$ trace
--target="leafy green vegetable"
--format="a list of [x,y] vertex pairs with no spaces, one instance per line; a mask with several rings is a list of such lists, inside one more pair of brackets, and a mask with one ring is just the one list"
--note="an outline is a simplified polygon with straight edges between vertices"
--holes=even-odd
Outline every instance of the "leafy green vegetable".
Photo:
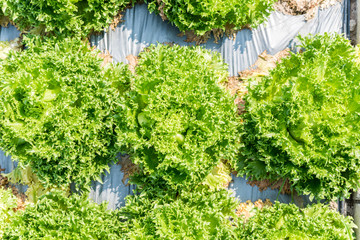
[[204,185],[208,186],[210,190],[219,190],[225,188],[227,188],[229,184],[232,180],[231,175],[231,166],[225,163],[221,162],[216,166],[215,166],[211,172],[205,179],[203,183],[203,185]]
[[150,12],[155,12],[161,15],[164,20],[169,20],[174,25],[179,28],[180,31],[185,32],[191,30],[197,35],[202,36],[211,31],[215,32],[219,30],[223,32],[231,30],[239,30],[246,26],[256,27],[263,22],[270,13],[275,0],[240,0],[242,1],[224,0],[220,1],[216,0],[195,0],[191,1],[185,0],[148,0],[149,5],[148,6]]
[[227,190],[223,190],[215,192],[211,192],[204,189],[191,192],[183,192],[175,198],[166,192],[164,195],[159,194],[154,198],[147,195],[145,190],[140,195],[128,196],[126,206],[119,210],[126,221],[127,227],[127,231],[126,236],[130,239],[233,239],[235,229],[233,226],[234,222],[229,218],[236,218],[234,210],[238,203],[230,194]]
[[[7,174],[2,174],[6,177],[7,177],[9,182],[13,184],[22,184],[27,186],[26,194],[27,198],[27,202],[28,201],[32,203],[36,203],[39,197],[47,192],[51,190],[52,189],[45,189],[43,185],[39,180],[38,178],[33,172],[30,166],[31,165],[28,165],[24,167],[23,166],[19,166],[16,168],[11,172]],[[67,189],[68,192],[70,192],[70,186],[63,186],[63,190]]]
[[330,210],[328,206],[317,204],[300,210],[295,204],[282,204],[277,201],[273,207],[265,207],[260,210],[256,211],[255,215],[248,220],[248,221],[238,228],[239,239],[253,240],[265,240],[272,239],[283,240],[290,239],[313,240],[326,240],[330,239],[345,240],[354,240],[352,228],[355,226],[350,217],[344,217],[334,210]]
[[46,43],[33,39],[27,42],[28,50],[19,53],[11,52],[9,57],[0,64],[0,147],[25,167],[28,163],[46,189],[50,185],[61,185],[73,182],[84,186],[101,174],[115,158],[118,151],[115,145],[116,137],[114,132],[116,119],[123,100],[123,93],[129,86],[130,73],[125,65],[115,65],[111,64],[101,67],[102,60],[96,56],[98,52],[90,50],[86,45],[77,40],[66,39],[60,43],[50,39]]
[[13,20],[22,31],[26,31],[31,30],[32,33],[42,34],[47,33],[52,33],[58,36],[73,36],[73,35],[85,37],[94,30],[96,32],[101,31],[111,23],[113,17],[117,14],[119,10],[123,10],[132,0],[34,0],[0,0],[0,5],[5,15],[9,16],[11,20]]
[[355,50],[345,38],[339,35],[324,34],[300,39],[305,52],[292,55],[277,66],[269,75],[258,82],[253,81],[249,87],[249,93],[246,99],[246,113],[242,116],[243,122],[242,145],[238,167],[239,172],[246,174],[256,180],[269,179],[276,180],[280,178],[289,179],[298,193],[303,194],[310,194],[319,199],[333,199],[339,197],[348,197],[351,189],[359,189],[360,155],[360,131],[359,126],[360,114],[360,70]]
[[4,230],[11,220],[11,218],[14,214],[14,210],[17,206],[17,200],[16,196],[14,196],[10,188],[6,190],[2,188],[0,188],[0,240],[4,234]]
[[139,64],[136,68],[136,77],[133,88],[128,97],[126,110],[122,119],[118,124],[118,144],[124,152],[129,153],[134,163],[139,165],[145,172],[155,178],[164,178],[171,186],[178,187],[194,186],[201,183],[204,179],[222,159],[232,160],[236,157],[238,133],[237,133],[238,121],[234,99],[218,82],[226,80],[228,73],[219,55],[211,53],[198,47],[184,47],[176,46],[152,45],[140,54]]
[[6,229],[3,239],[67,239],[71,240],[86,239],[121,239],[122,229],[123,224],[117,216],[117,211],[108,211],[105,203],[99,205],[87,199],[86,195],[82,196],[74,195],[66,197],[63,191],[51,191],[41,197],[37,204],[33,205],[28,205],[24,211],[19,212],[13,216],[11,222]]

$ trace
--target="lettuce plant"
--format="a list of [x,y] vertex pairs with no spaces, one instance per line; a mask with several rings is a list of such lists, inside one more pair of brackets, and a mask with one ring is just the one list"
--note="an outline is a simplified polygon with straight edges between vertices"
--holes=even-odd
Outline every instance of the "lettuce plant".
[[125,235],[130,239],[234,239],[235,234],[234,221],[230,220],[236,218],[234,210],[238,204],[235,198],[230,197],[230,193],[226,190],[212,192],[204,189],[197,189],[197,191],[189,192],[183,192],[175,198],[168,194],[162,195],[158,195],[154,198],[150,197],[144,191],[141,195],[128,196],[126,206],[119,210],[127,225]]
[[249,93],[246,99],[246,113],[242,115],[243,122],[242,145],[240,153],[238,168],[239,172],[246,174],[256,180],[269,179],[289,179],[294,189],[301,194],[310,194],[319,199],[333,199],[339,197],[348,197],[351,189],[359,188],[360,154],[360,130],[359,126],[360,116],[360,69],[355,50],[343,36],[326,34],[305,38],[301,38],[304,51],[298,54],[293,54],[288,58],[283,60],[270,74],[259,81],[253,81],[249,87]]
[[37,204],[33,205],[28,205],[24,211],[19,212],[13,216],[11,222],[6,229],[3,239],[94,239],[122,239],[122,224],[117,216],[117,211],[108,211],[105,203],[99,205],[88,199],[86,195],[82,196],[74,195],[66,197],[63,191],[51,191],[41,197]]
[[[14,184],[19,184],[26,185],[27,189],[25,193],[27,198],[27,201],[32,203],[36,203],[39,197],[40,196],[47,192],[51,190],[51,188],[45,189],[41,183],[38,179],[38,178],[33,172],[29,164],[25,167],[21,166],[16,167],[13,171],[7,174],[2,174],[5,175],[8,179],[9,183]],[[63,188],[67,189],[70,193],[70,186],[63,186]]]
[[205,179],[202,184],[206,186],[211,190],[218,190],[222,189],[227,188],[232,180],[231,175],[231,166],[228,164],[221,162],[216,166],[215,166],[211,172]]
[[284,239],[297,239],[326,240],[330,239],[347,240],[355,239],[353,235],[353,228],[355,226],[350,217],[345,217],[336,211],[330,210],[328,206],[319,204],[300,209],[294,204],[282,204],[277,201],[273,207],[266,206],[256,211],[255,215],[249,218],[245,224],[239,226],[238,231],[239,234],[238,239],[251,240]]
[[158,46],[151,46],[141,53],[139,62],[136,68],[134,85],[128,96],[124,115],[118,125],[118,144],[122,151],[129,153],[134,163],[139,165],[144,172],[154,177],[161,177],[174,187],[183,187],[201,183],[204,179],[222,159],[233,160],[236,154],[238,133],[237,133],[238,121],[234,99],[218,82],[226,80],[228,73],[219,55],[211,53],[198,47],[181,47],[176,45],[172,47],[158,44]]
[[150,12],[155,12],[161,15],[164,20],[169,20],[169,22],[178,27],[181,32],[184,32],[192,30],[196,35],[202,36],[211,31],[216,32],[216,31],[239,30],[244,27],[256,27],[265,20],[272,10],[272,6],[275,0],[243,0],[239,1],[225,0],[220,1],[212,0],[197,0],[193,1],[179,0],[147,0]]
[[10,223],[11,219],[14,214],[14,210],[17,206],[17,199],[15,195],[13,195],[12,191],[10,188],[6,189],[0,188],[0,239],[1,239],[4,233],[6,226]]
[[11,52],[8,58],[1,62],[0,67],[0,146],[6,153],[11,154],[14,160],[19,160],[23,166],[29,164],[45,188],[49,185],[60,185],[74,182],[84,186],[102,173],[115,158],[117,151],[115,144],[115,120],[118,116],[117,110],[121,105],[123,93],[128,88],[130,73],[125,65],[117,65],[109,64],[102,68],[102,60],[97,56],[98,52],[90,50],[86,44],[74,39],[66,39],[60,42],[50,39],[46,42],[42,42],[37,39],[28,40],[28,49],[22,52]]
[[112,19],[118,12],[120,10],[124,9],[130,2],[130,0],[35,0],[0,0],[0,5],[5,15],[15,22],[17,26],[23,31],[31,30],[34,33],[43,34],[48,33],[52,33],[58,36],[67,36],[78,35],[85,37],[93,31],[101,31],[111,23]]

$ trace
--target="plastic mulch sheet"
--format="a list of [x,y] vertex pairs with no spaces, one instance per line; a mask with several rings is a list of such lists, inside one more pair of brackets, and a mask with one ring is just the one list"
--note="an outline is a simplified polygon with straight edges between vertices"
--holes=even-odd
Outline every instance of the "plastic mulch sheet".
[[[272,13],[267,22],[252,30],[246,29],[238,32],[235,40],[224,37],[215,44],[213,39],[209,39],[207,43],[200,46],[220,53],[229,67],[229,76],[236,76],[238,72],[246,69],[253,65],[260,54],[266,50],[271,56],[288,47],[294,51],[297,43],[296,36],[329,32],[348,33],[348,1],[344,0],[342,4],[337,4],[327,9],[320,10],[312,20],[306,21],[304,16],[291,16],[276,12]],[[166,21],[162,21],[160,16],[149,13],[146,5],[142,4],[126,10],[122,23],[118,25],[115,31],[109,30],[101,34],[92,36],[90,40],[92,45],[96,45],[101,50],[108,50],[115,61],[127,62],[126,57],[130,55],[138,55],[143,49],[151,44],[164,43],[175,43],[183,46],[195,44],[184,42],[185,37],[179,37],[179,30]],[[93,182],[90,197],[97,202],[108,201],[110,210],[124,205],[126,196],[132,193],[134,186],[125,186],[122,181],[123,176],[120,165],[113,164],[109,172],[102,176],[103,183]],[[233,176],[233,181],[229,187],[241,201],[264,199],[268,198],[272,201],[277,199],[281,202],[287,203],[291,202],[291,196],[282,194],[278,195],[278,190],[267,190],[260,192],[258,188],[248,185],[245,178]],[[0,28],[0,41],[6,41],[11,40],[19,36],[19,32],[12,26],[8,28]],[[0,152],[0,166],[8,172],[12,171],[17,164]],[[307,197],[295,197],[295,203],[308,202]]]

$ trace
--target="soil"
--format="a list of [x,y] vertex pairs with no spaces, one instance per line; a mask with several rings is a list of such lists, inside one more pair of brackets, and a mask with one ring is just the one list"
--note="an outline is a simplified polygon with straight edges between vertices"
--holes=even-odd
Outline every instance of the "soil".
[[268,54],[267,51],[265,51],[259,55],[257,60],[256,61],[249,69],[239,72],[239,77],[244,80],[247,79],[254,77],[261,77],[269,74],[269,71],[274,68],[275,68],[278,63],[282,61],[280,60],[290,55],[290,50],[291,49],[287,48],[282,51],[278,52],[277,54],[273,55]]
[[121,156],[119,161],[118,161],[117,165],[121,165],[121,171],[122,171],[124,175],[123,176],[122,181],[124,185],[128,186],[130,185],[127,181],[131,175],[132,176],[135,173],[140,171],[140,169],[138,165],[134,164],[131,160],[130,155],[129,155],[126,154]]
[[[214,38],[214,43],[218,43],[225,34],[229,39],[231,39],[235,40],[237,32],[239,31],[235,30],[232,30],[233,26],[225,26],[225,31],[221,29],[214,29],[205,33],[204,35],[200,36],[196,35],[194,31],[190,30],[191,31],[186,31],[179,34],[177,35],[180,37],[186,36],[185,42],[195,42],[197,46],[198,45],[206,43],[211,37],[211,34]],[[243,29],[245,28],[249,28],[251,27],[245,26],[244,25]]]
[[234,101],[235,105],[237,106],[238,114],[240,115],[245,112],[245,102],[243,98],[244,98],[245,94],[247,94],[247,82],[242,80],[240,77],[228,77],[228,79],[226,83],[224,83],[225,87],[229,90],[232,95],[237,95],[237,96]]
[[269,188],[273,189],[271,190],[277,189],[281,190],[280,194],[285,194],[290,195],[292,192],[290,182],[287,180],[285,180],[285,184],[283,179],[279,179],[281,180],[273,181],[268,180],[256,181],[249,181],[246,183],[254,187],[255,186],[259,187],[259,191],[263,191]]
[[245,220],[246,221],[256,213],[253,210],[255,207],[259,209],[261,209],[264,207],[271,207],[272,205],[271,201],[268,199],[264,200],[266,201],[264,202],[260,199],[253,203],[249,200],[244,203],[240,203],[240,204],[236,211],[237,216],[238,216]]
[[103,59],[103,61],[101,65],[101,67],[103,67],[107,65],[108,63],[112,63],[113,62],[113,58],[110,54],[108,50],[105,50],[105,51],[98,54],[99,57]]
[[115,15],[111,22],[109,26],[112,31],[116,31],[115,30],[119,23],[123,23],[124,22],[123,18],[125,14],[126,9],[128,9],[132,8],[134,4],[142,4],[145,2],[142,0],[137,0],[136,2],[130,3],[123,9],[118,11],[117,15]]
[[11,24],[13,25],[15,24],[11,21],[10,20],[8,17],[4,16],[0,16],[0,26],[3,27],[8,27],[10,23]]
[[115,30],[119,23],[123,23],[124,22],[123,18],[125,13],[124,10],[119,11],[118,13],[113,19],[110,25],[111,30],[114,31],[115,31]]
[[325,9],[331,7],[331,6],[336,4],[342,0],[279,0],[274,6],[275,10],[276,10],[285,14],[292,15],[305,15],[305,19],[308,20],[314,18],[319,8],[321,9]]
[[260,54],[257,60],[254,65],[253,65],[248,69],[240,72],[238,77],[233,76],[228,78],[228,81],[224,83],[225,87],[229,90],[232,95],[237,95],[235,102],[238,108],[238,114],[242,114],[244,112],[245,104],[244,97],[247,92],[247,87],[249,78],[256,78],[264,76],[268,74],[270,70],[276,67],[277,63],[281,62],[281,59],[290,55],[290,51],[288,48],[282,51],[281,51],[273,56],[268,54],[265,50],[262,54]]
[[129,62],[128,67],[130,71],[134,74],[135,74],[135,68],[138,64],[138,59],[140,59],[136,56],[132,55],[128,55],[126,58]]

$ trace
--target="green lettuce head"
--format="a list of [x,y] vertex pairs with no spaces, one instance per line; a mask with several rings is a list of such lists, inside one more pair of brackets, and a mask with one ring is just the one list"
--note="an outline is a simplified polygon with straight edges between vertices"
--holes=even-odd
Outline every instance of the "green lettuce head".
[[246,174],[254,179],[270,179],[275,180],[281,178],[290,180],[294,189],[300,194],[310,194],[320,199],[330,199],[349,196],[350,190],[359,188],[360,172],[360,131],[359,127],[360,113],[360,70],[355,50],[343,36],[326,34],[311,37],[301,38],[303,49],[302,53],[292,55],[277,66],[269,75],[257,82],[253,82],[249,87],[249,93],[246,99],[246,112],[243,116],[243,129],[242,138],[243,146],[240,152],[238,168],[239,172]]
[[1,62],[0,67],[0,145],[3,150],[24,166],[29,164],[38,177],[40,181],[46,185],[61,185],[73,182],[82,185],[86,185],[99,176],[115,158],[117,153],[115,130],[115,120],[118,116],[118,110],[121,106],[124,92],[129,86],[130,73],[125,65],[118,65],[109,64],[103,67],[97,51],[90,50],[87,45],[78,40],[73,39],[40,41],[32,39],[27,41],[28,49],[22,52],[11,52],[8,58]]
[[136,68],[134,85],[127,100],[126,111],[122,120],[123,124],[119,124],[118,144],[124,152],[129,153],[134,163],[139,164],[146,174],[164,179],[173,186],[188,186],[201,183],[214,167],[218,165],[221,159],[234,159],[236,155],[238,134],[237,135],[238,121],[234,99],[219,83],[226,80],[228,74],[226,66],[218,54],[213,54],[199,47],[181,47],[176,45],[172,47],[158,44],[158,46],[151,46],[141,53],[139,62]]

